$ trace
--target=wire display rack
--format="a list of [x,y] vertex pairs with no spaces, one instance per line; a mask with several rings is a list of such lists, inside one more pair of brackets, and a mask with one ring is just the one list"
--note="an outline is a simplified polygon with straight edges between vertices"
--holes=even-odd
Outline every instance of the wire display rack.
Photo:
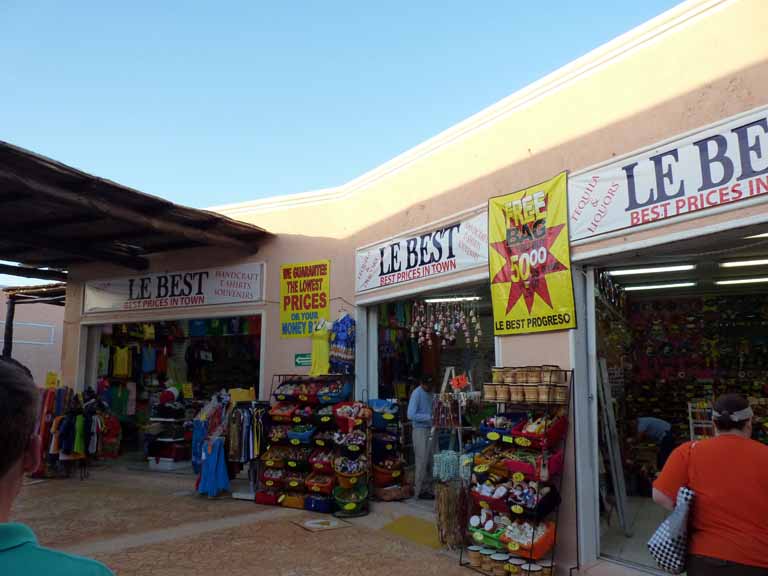
[[[496,407],[492,417],[486,418],[478,429],[475,441],[465,447],[465,453],[472,456],[470,481],[462,483],[469,509],[470,522],[465,527],[464,541],[473,544],[462,548],[459,559],[460,565],[490,576],[502,569],[506,572],[521,572],[520,565],[542,562],[545,574],[554,570],[558,532],[557,517],[561,501],[560,497],[573,384],[573,371],[549,366],[533,366],[520,368],[494,368],[502,375],[494,376],[494,383],[484,385],[483,405]],[[495,550],[500,555],[493,561],[487,550]],[[486,554],[480,554],[479,547],[486,549]]]

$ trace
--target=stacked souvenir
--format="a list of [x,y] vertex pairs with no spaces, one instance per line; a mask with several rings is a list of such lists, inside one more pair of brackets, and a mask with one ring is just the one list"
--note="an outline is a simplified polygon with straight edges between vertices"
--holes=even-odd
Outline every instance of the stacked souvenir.
[[[469,481],[470,510],[467,528],[471,544],[462,555],[462,561],[488,575],[512,573],[552,573],[557,512],[560,501],[559,489],[561,481],[565,439],[568,427],[567,408],[557,396],[548,391],[540,398],[537,383],[536,394],[527,395],[531,402],[515,402],[516,411],[503,411],[504,407],[493,400],[497,412],[483,420],[478,431],[481,438],[466,449],[472,454],[471,473]],[[538,367],[521,370],[526,375],[535,374],[540,382],[544,373],[550,382],[570,383],[570,374],[552,367]],[[509,369],[495,369],[494,373],[507,374]]]
[[369,441],[367,427],[371,417],[370,411],[365,404],[347,401],[352,389],[350,377],[333,375],[325,377],[292,376],[278,377],[273,395],[275,401],[269,413],[273,423],[267,433],[269,446],[261,458],[260,488],[255,495],[258,503],[305,509],[320,512],[360,513],[367,510],[367,486],[370,458]]
[[408,483],[404,470],[404,459],[402,454],[399,404],[382,398],[368,402],[373,413],[373,483],[376,498],[385,501],[400,500],[408,498],[412,495],[412,486]]

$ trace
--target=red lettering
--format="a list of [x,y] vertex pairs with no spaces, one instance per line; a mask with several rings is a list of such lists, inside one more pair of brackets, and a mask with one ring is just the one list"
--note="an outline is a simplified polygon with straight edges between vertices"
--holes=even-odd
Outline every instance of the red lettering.
[[630,213],[631,221],[631,225],[634,226],[640,224],[640,220],[638,211],[634,211]]
[[766,192],[768,192],[768,177],[764,178],[766,179],[759,179],[757,180],[756,191],[757,194],[762,194]]
[[729,188],[727,187],[722,187],[719,191],[719,200],[721,204],[724,204],[730,202],[729,193]]
[[[718,193],[718,189],[713,189],[715,190],[710,190],[706,195],[706,204],[710,206],[715,205],[717,204],[717,200],[716,197]],[[715,197],[715,199],[713,199],[713,194]]]
[[291,298],[290,296],[285,296],[283,299],[283,310],[287,310],[290,304]]
[[700,209],[699,202],[699,198],[696,196],[689,196],[687,199],[687,206],[688,212],[698,211]]
[[736,201],[740,200],[743,196],[743,193],[741,189],[741,183],[735,183],[731,188],[731,199],[732,201]]

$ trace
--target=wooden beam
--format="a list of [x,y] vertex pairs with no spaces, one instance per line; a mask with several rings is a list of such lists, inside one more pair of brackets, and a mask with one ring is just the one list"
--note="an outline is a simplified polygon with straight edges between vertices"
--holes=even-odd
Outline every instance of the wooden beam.
[[5,321],[4,339],[4,343],[2,352],[2,356],[6,358],[11,358],[12,353],[13,341],[14,323],[16,299],[12,296],[9,296],[7,300],[7,309]]
[[[68,240],[43,235],[33,229],[24,230],[13,227],[3,226],[0,230],[0,237],[17,245],[29,246],[75,258],[112,263],[135,270],[146,270],[149,266],[149,261],[145,258],[113,251],[98,247],[98,244],[84,241]],[[45,258],[28,258],[20,257],[9,258],[14,261],[20,260],[35,262],[48,262]]]
[[68,278],[67,274],[63,272],[52,270],[42,270],[28,267],[0,264],[0,274],[5,274],[15,276],[55,281],[66,282]]
[[[76,205],[99,213],[103,216],[132,223],[137,226],[149,228],[166,235],[176,235],[195,242],[249,251],[254,250],[256,244],[224,235],[206,231],[150,215],[97,198],[92,193],[96,188],[98,183],[104,186],[114,186],[117,190],[121,190],[120,186],[97,179],[90,181],[85,191],[67,190],[43,183],[10,171],[3,167],[0,171],[0,180],[23,185],[29,190],[68,205]],[[122,188],[122,192],[128,194],[132,192],[137,195],[141,193]]]

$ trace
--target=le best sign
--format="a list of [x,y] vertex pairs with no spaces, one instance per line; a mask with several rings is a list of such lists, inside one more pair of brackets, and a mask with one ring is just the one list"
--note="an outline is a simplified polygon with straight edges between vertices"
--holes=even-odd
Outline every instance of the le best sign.
[[699,212],[712,207],[731,205],[752,198],[768,195],[768,106],[726,120],[708,128],[654,147],[616,162],[572,175],[569,179],[570,238],[573,242],[618,230],[635,228],[651,222]]
[[132,311],[177,308],[222,304],[232,304],[261,301],[263,297],[263,263],[249,263],[236,266],[201,269],[197,270],[147,274],[108,280],[88,282],[85,287],[84,313],[115,311]]
[[405,283],[487,265],[488,255],[488,231],[487,214],[483,212],[463,220],[394,239],[356,251],[356,292],[361,292]]

